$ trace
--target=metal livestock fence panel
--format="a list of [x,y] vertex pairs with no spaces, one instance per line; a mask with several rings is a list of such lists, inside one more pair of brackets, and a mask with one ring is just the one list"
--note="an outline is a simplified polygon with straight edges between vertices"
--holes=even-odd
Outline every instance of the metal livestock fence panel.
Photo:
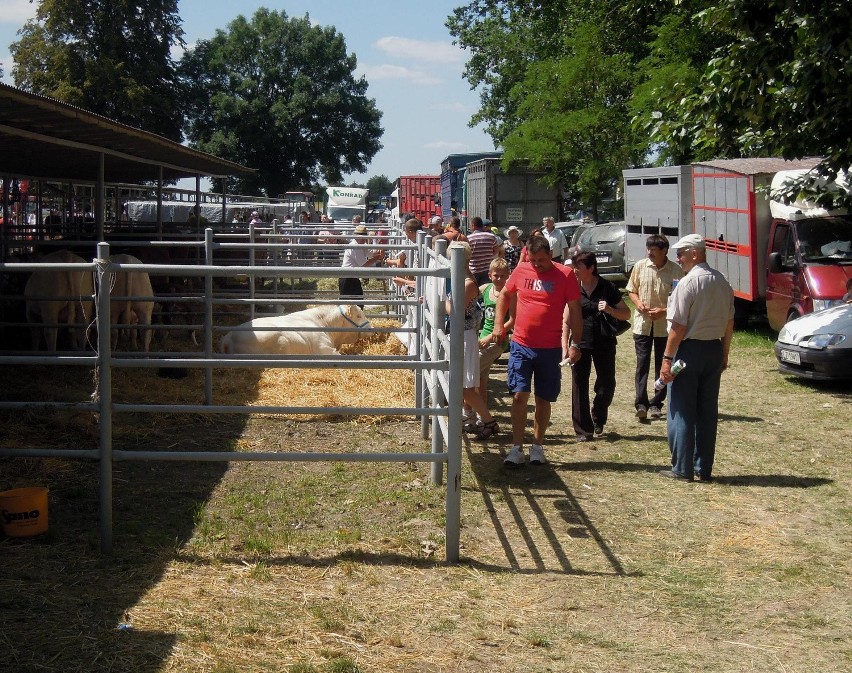
[[[456,252],[447,260],[445,241],[436,253],[429,248],[430,239],[421,235],[416,245],[423,266],[405,269],[405,273],[416,280],[416,297],[387,299],[413,316],[414,324],[404,329],[415,335],[416,349],[407,356],[352,356],[340,355],[312,358],[293,356],[222,356],[213,349],[213,279],[238,274],[250,277],[341,277],[348,271],[337,267],[300,267],[270,266],[118,264],[109,261],[110,244],[99,242],[94,262],[82,264],[52,264],[24,263],[0,264],[0,270],[33,271],[49,268],[96,273],[96,288],[110,288],[116,272],[176,273],[203,278],[205,288],[203,299],[203,353],[150,353],[142,358],[113,353],[111,342],[111,293],[95,290],[97,346],[95,354],[28,354],[0,355],[0,366],[39,365],[72,365],[94,367],[98,376],[92,402],[0,401],[0,409],[67,409],[92,411],[98,415],[98,448],[0,448],[0,456],[90,459],[99,461],[99,533],[102,553],[112,552],[113,500],[113,461],[129,460],[198,461],[277,461],[430,462],[432,480],[436,485],[442,482],[443,464],[447,465],[445,548],[447,562],[457,562],[459,555],[461,484],[463,321],[451,321],[450,335],[444,333],[444,298],[448,279],[454,305],[464,305],[465,260]],[[119,450],[113,448],[114,413],[266,414],[409,415],[422,418],[425,439],[426,421],[431,418],[432,440],[431,452],[393,453],[200,452]],[[236,368],[410,369],[415,373],[415,401],[412,407],[343,407],[214,405],[212,379],[214,371]],[[205,404],[122,404],[113,402],[112,372],[117,368],[152,368],[200,368],[205,370]],[[358,270],[361,277],[388,279],[399,273],[396,269],[373,267]],[[206,230],[205,255],[208,262],[214,258],[213,230]]]

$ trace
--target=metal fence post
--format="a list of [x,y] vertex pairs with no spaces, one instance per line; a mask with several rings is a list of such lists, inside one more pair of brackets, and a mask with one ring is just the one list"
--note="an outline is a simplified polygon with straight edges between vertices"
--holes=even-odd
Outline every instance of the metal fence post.
[[451,254],[450,260],[451,270],[450,289],[452,296],[453,315],[450,322],[450,355],[448,415],[447,461],[446,524],[446,560],[451,563],[457,562],[459,557],[460,531],[461,467],[462,424],[461,411],[463,398],[464,358],[464,327],[465,283],[467,262],[463,254],[454,249]]
[[[423,298],[414,309],[418,355],[421,360],[425,360],[427,353],[425,340],[428,335],[432,349],[436,348],[436,344],[432,337],[434,333],[426,324],[425,309],[427,285],[426,278],[418,276],[415,280],[416,286],[415,293],[418,299]],[[419,263],[425,266],[428,262],[428,251],[431,251],[432,238],[428,233],[420,231],[417,237]],[[429,388],[431,383],[433,390],[437,382],[435,371],[423,372],[419,380],[422,390],[422,399],[424,403],[429,397]],[[423,439],[429,439],[429,417],[424,416],[422,420],[421,433]],[[441,434],[433,428],[433,436]],[[433,425],[437,419],[432,417]],[[433,407],[435,400],[430,400]]]
[[[430,327],[431,332],[432,354],[433,361],[440,359],[440,343],[439,332],[443,330],[445,311],[443,299],[445,293],[439,278],[435,278],[433,283],[430,301],[434,322]],[[444,451],[444,444],[449,442],[449,438],[443,436],[437,416],[433,416],[433,427],[432,450],[434,454]],[[432,407],[437,409],[443,406],[448,402],[444,399],[442,387],[439,383],[437,370],[431,369],[433,396]],[[443,464],[433,462],[431,476],[433,485],[440,485],[443,480]],[[436,253],[442,257],[446,255],[448,245],[448,241],[442,239],[438,243]]]
[[[205,310],[204,323],[204,352],[207,359],[212,358],[213,350],[213,280],[212,271],[204,274],[205,284],[205,293],[204,306]],[[213,266],[213,229],[208,227],[205,231],[205,263],[209,266]],[[206,366],[205,371],[205,404],[213,405],[213,396],[212,383],[213,373],[212,366]]]
[[97,351],[99,424],[99,520],[101,553],[106,554],[112,553],[113,487],[112,420],[111,354],[111,312],[110,291],[114,274],[109,268],[109,243],[99,242],[97,246],[97,257],[94,261],[97,269],[96,297],[97,301]]
[[[256,241],[256,233],[255,224],[250,222],[248,226],[250,247],[249,248],[249,266],[256,266],[256,257],[254,245]],[[251,299],[249,320],[253,320],[256,316],[256,306],[253,300],[256,298],[256,286],[255,288],[256,279],[254,275],[250,275],[248,280],[249,284],[249,298]],[[208,259],[206,264],[212,264],[212,260]]]
[[[419,305],[404,307],[403,325],[408,324],[409,327],[416,327],[416,331],[409,335],[409,345],[413,339],[414,349],[409,346],[408,353],[414,352],[419,360],[424,360],[424,353],[422,339],[422,312]],[[415,370],[415,406],[423,408],[426,397],[425,371]],[[415,258],[418,266],[422,265],[425,259],[422,252],[423,240],[423,231],[417,233],[417,250],[409,253],[414,257],[411,261],[411,268],[415,266]],[[416,276],[413,296],[416,301],[423,296],[423,277]],[[428,417],[424,416],[421,419],[421,435],[423,439],[428,439]],[[398,292],[397,296],[411,299],[403,292]]]

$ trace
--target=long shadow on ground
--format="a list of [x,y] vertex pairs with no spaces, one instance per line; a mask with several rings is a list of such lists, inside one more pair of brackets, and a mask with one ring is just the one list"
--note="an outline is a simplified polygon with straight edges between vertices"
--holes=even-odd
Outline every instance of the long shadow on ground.
[[[567,574],[624,576],[628,574],[594,523],[557,471],[554,463],[507,470],[503,464],[504,454],[495,452],[474,452],[468,443],[467,456],[477,483],[477,489],[484,502],[510,568],[521,573],[562,572]],[[570,552],[578,552],[583,561],[572,560],[565,544],[570,539]],[[491,568],[495,564],[483,564]]]

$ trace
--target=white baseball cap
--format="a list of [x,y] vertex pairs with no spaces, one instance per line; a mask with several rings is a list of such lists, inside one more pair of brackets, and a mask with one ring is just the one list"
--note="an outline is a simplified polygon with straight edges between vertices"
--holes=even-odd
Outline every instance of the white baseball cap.
[[705,249],[706,245],[705,240],[700,234],[690,234],[683,237],[670,247],[674,250],[684,248],[690,248]]

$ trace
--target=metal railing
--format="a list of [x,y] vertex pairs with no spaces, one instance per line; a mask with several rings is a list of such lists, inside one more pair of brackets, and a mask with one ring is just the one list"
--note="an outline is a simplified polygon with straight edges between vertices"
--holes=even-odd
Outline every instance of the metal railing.
[[[207,230],[204,245],[206,265],[117,264],[109,261],[109,243],[98,243],[96,259],[86,264],[0,264],[0,270],[41,271],[50,268],[96,273],[96,288],[111,288],[114,273],[137,271],[202,277],[204,281],[202,353],[148,353],[144,358],[113,353],[111,343],[111,298],[109,293],[95,289],[97,348],[94,354],[48,354],[0,355],[0,366],[35,365],[77,365],[97,368],[97,388],[90,402],[0,402],[0,409],[34,408],[88,410],[98,413],[99,433],[98,448],[0,448],[0,456],[81,458],[99,460],[99,528],[102,553],[112,552],[113,505],[113,462],[127,460],[204,461],[284,461],[429,462],[433,484],[441,484],[444,463],[447,467],[445,548],[447,562],[457,562],[459,555],[461,477],[463,322],[452,321],[449,337],[443,331],[444,289],[449,278],[454,305],[464,305],[464,258],[459,254],[445,258],[446,242],[439,253],[428,249],[429,239],[421,236],[416,247],[422,267],[403,270],[417,281],[415,297],[388,296],[384,301],[415,316],[415,323],[407,328],[415,336],[417,347],[412,356],[318,356],[309,359],[301,356],[223,356],[214,351],[214,332],[235,329],[213,325],[213,303],[234,302],[234,298],[215,299],[212,280],[218,276],[277,277],[342,277],[352,270],[330,267],[212,265],[216,249],[222,250],[229,244],[215,243],[212,230]],[[115,413],[143,413],[373,415],[404,415],[421,417],[424,440],[428,435],[427,421],[431,420],[432,451],[415,453],[233,452],[140,451],[115,449],[112,442]],[[220,405],[213,402],[213,371],[237,368],[408,369],[415,373],[415,399],[412,407],[339,407]],[[115,368],[202,368],[205,373],[204,404],[134,404],[113,402],[112,374]],[[388,279],[400,273],[398,269],[367,267],[358,270],[359,277]],[[400,331],[396,328],[370,328],[374,331]],[[252,308],[258,299],[248,298]]]

